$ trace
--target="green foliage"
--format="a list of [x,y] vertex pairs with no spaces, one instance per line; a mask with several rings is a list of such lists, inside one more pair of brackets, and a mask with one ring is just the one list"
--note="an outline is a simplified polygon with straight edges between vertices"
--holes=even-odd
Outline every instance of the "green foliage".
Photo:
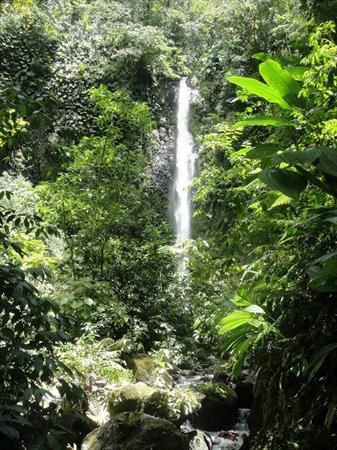
[[76,376],[78,383],[82,383],[88,386],[95,381],[103,379],[108,383],[118,383],[122,381],[131,381],[133,378],[131,371],[127,370],[124,362],[120,359],[121,353],[114,340],[108,338],[100,340],[95,340],[95,336],[89,330],[73,343],[68,343],[58,349],[58,354],[60,359],[71,368]]
[[223,352],[230,352],[235,355],[236,361],[233,367],[233,376],[238,377],[242,370],[247,354],[254,346],[259,345],[259,342],[265,338],[270,339],[270,334],[280,334],[271,318],[267,316],[263,308],[251,302],[246,295],[239,294],[231,301],[238,309],[224,317],[219,324],[219,330],[220,334],[226,334],[227,336],[223,344]]
[[[58,434],[58,424],[49,425],[48,429],[40,430],[40,437],[32,433],[38,423],[39,428],[46,427],[46,423],[52,423],[52,411],[42,405],[47,393],[46,387],[53,379],[57,370],[70,371],[62,362],[56,359],[54,352],[55,346],[70,339],[66,333],[67,321],[59,315],[58,307],[47,299],[41,298],[37,290],[29,280],[29,269],[24,270],[22,266],[11,264],[11,251],[22,257],[23,253],[21,248],[12,238],[11,228],[14,224],[17,228],[21,222],[23,227],[27,231],[38,229],[41,219],[35,215],[31,216],[25,213],[20,214],[4,205],[4,198],[11,202],[12,194],[8,191],[1,191],[0,219],[1,225],[0,240],[2,259],[0,269],[1,287],[0,291],[1,303],[0,321],[1,325],[1,382],[0,386],[1,408],[0,432],[4,441],[9,445],[19,445],[20,440],[24,442],[30,447],[38,442],[33,439],[38,439],[46,445],[47,435],[60,447],[62,442],[67,442],[72,439],[70,429],[64,429],[62,436]],[[70,385],[64,382],[59,391],[66,389],[66,396],[70,398],[76,391],[72,389]],[[60,415],[54,414],[56,420],[60,419]]]
[[[288,449],[292,445],[308,450],[315,448],[333,448],[336,423],[335,379],[333,375],[336,365],[335,339],[336,241],[335,223],[336,181],[335,158],[335,76],[336,53],[334,25],[327,22],[313,31],[307,50],[292,41],[293,51],[290,55],[281,46],[278,58],[273,52],[255,55],[260,60],[259,73],[265,82],[258,81],[256,71],[246,68],[250,78],[236,75],[228,79],[242,88],[234,101],[227,87],[222,92],[223,111],[218,115],[213,114],[198,120],[201,171],[196,183],[196,217],[199,240],[195,243],[191,258],[191,276],[200,298],[216,298],[211,318],[219,317],[218,328],[222,334],[221,345],[231,360],[236,376],[245,366],[256,375],[256,401],[253,413],[251,445],[253,449]],[[235,62],[219,70],[220,75],[238,74]],[[207,84],[201,75],[198,81],[216,97],[218,86]],[[233,306],[227,299],[242,297],[248,302]],[[201,102],[199,107],[204,111],[208,106]],[[201,266],[206,274],[201,276]],[[204,320],[202,314],[198,326]]]

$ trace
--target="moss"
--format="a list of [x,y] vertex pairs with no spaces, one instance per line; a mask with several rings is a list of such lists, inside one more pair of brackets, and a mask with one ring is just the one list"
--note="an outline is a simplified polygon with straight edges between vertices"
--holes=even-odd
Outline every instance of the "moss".
[[188,438],[173,424],[166,420],[136,413],[124,413],[118,415],[86,438],[82,446],[82,450],[131,450],[140,449],[163,450],[188,450]]
[[108,402],[108,410],[111,417],[123,412],[139,412],[143,411],[146,402],[154,392],[154,389],[150,387],[143,383],[138,383],[134,384],[129,384],[118,388],[113,391],[110,396]]
[[154,375],[155,367],[153,360],[150,356],[146,355],[139,355],[129,362],[129,368],[133,371],[136,381],[144,382],[148,382],[152,380]]
[[198,386],[196,390],[208,398],[216,399],[218,400],[235,399],[236,401],[237,396],[234,390],[229,386],[223,383],[219,382],[212,382],[207,383],[203,383]]
[[170,396],[167,392],[160,390],[154,392],[147,400],[144,408],[144,412],[153,416],[167,419],[172,420],[176,419],[170,406]]

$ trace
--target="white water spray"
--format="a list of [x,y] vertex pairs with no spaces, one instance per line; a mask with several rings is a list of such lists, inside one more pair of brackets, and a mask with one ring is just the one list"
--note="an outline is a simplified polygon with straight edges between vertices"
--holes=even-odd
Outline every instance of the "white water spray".
[[[191,91],[186,82],[186,77],[180,80],[178,100],[177,123],[177,133],[176,156],[174,191],[174,210],[176,238],[176,243],[181,244],[185,241],[191,238],[191,205],[192,201],[191,194],[191,188],[195,170],[195,166],[196,154],[194,150],[194,142],[193,137],[189,130],[189,119],[191,95]],[[186,260],[180,260],[178,266],[178,271],[182,272],[186,271]]]

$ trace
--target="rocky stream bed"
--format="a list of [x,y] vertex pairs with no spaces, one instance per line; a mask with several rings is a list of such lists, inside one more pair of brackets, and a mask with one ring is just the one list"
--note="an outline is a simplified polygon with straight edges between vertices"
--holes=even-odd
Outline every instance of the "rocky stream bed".
[[[117,387],[111,392],[107,410],[101,411],[104,424],[90,433],[85,439],[80,450],[218,450],[238,450],[243,448],[248,432],[248,420],[250,409],[252,384],[249,379],[235,385],[229,381],[220,381],[213,375],[219,367],[208,367],[195,370],[179,370],[174,374],[170,388],[161,388],[153,387],[150,382],[139,381]],[[187,411],[181,407],[187,397],[193,406]]]

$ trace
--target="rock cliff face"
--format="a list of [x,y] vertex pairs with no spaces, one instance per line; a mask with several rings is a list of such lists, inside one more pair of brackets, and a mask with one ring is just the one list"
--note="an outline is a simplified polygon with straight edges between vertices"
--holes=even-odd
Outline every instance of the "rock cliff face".
[[163,90],[160,102],[161,109],[159,110],[157,119],[158,125],[157,130],[153,133],[152,138],[149,144],[151,155],[152,153],[153,162],[150,173],[152,187],[163,199],[168,200],[172,183],[174,166],[174,153],[176,141],[176,127],[175,118],[177,95],[177,83],[171,83]]

